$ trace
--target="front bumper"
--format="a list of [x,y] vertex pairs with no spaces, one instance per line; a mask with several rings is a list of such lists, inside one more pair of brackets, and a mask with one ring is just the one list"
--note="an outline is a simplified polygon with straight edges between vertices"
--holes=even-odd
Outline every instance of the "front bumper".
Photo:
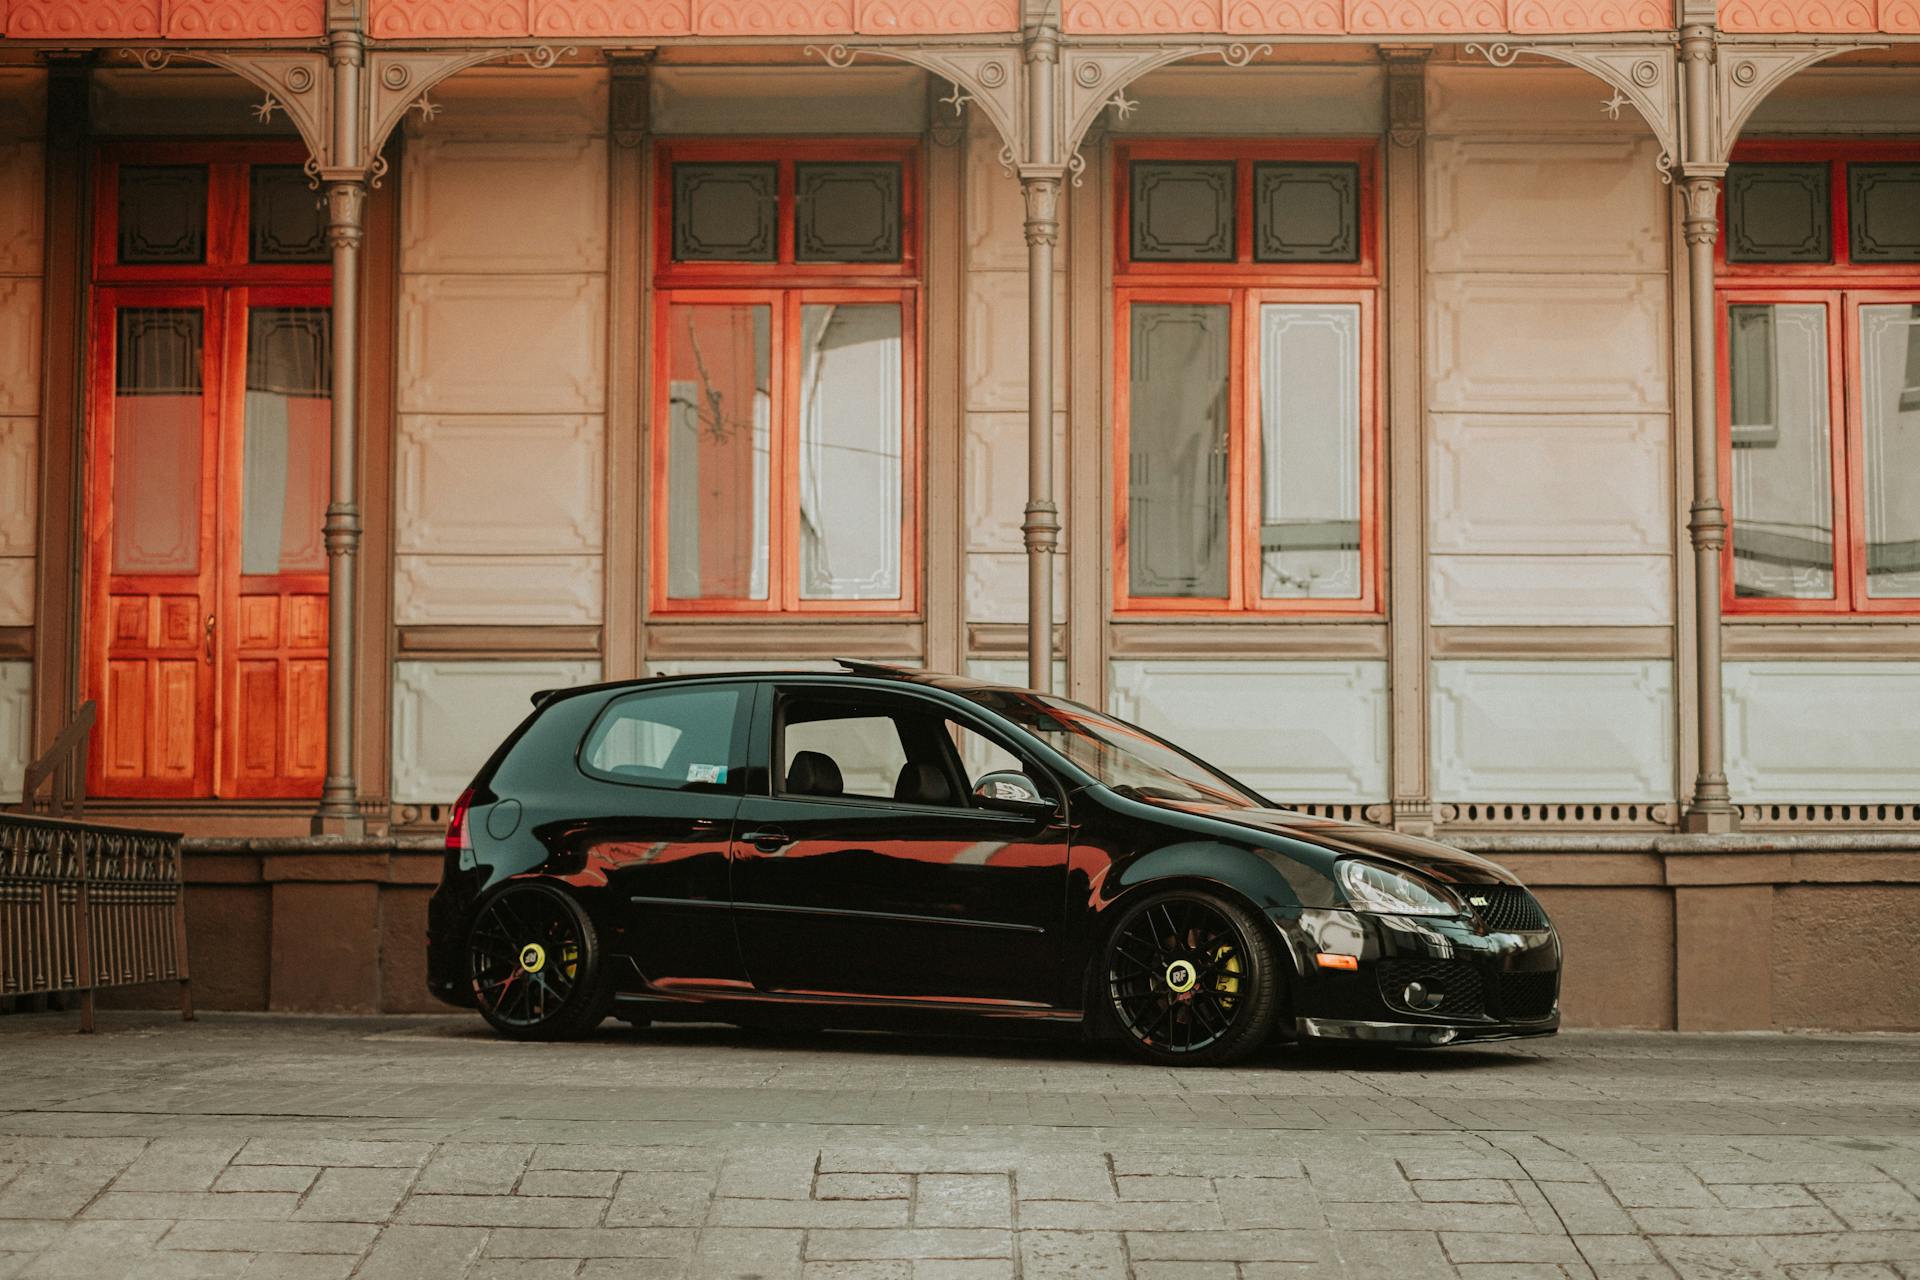
[[[1274,920],[1292,953],[1297,976],[1292,994],[1293,1031],[1298,1036],[1411,1045],[1434,1045],[1548,1035],[1559,1030],[1560,942],[1552,928],[1522,932],[1481,931],[1471,921],[1385,916],[1330,909],[1306,911]],[[1322,951],[1357,957],[1353,971],[1318,968],[1313,957]],[[1438,1005],[1424,1009],[1405,998],[1409,985],[1418,982],[1427,994],[1440,993]]]

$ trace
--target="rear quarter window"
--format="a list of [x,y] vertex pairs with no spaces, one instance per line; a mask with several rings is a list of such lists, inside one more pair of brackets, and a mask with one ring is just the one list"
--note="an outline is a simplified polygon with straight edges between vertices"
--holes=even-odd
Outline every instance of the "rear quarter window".
[[671,790],[739,790],[743,734],[751,701],[749,689],[739,686],[696,686],[642,691],[617,698],[600,713],[582,743],[578,759],[583,773],[606,781]]

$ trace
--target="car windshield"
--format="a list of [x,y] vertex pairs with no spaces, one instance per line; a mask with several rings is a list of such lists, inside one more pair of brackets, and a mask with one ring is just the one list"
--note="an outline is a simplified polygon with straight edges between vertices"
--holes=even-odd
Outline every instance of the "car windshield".
[[1106,786],[1132,798],[1247,808],[1266,807],[1264,800],[1165,741],[1137,727],[1061,698],[1003,689],[983,688],[966,691],[966,695],[1040,738]]

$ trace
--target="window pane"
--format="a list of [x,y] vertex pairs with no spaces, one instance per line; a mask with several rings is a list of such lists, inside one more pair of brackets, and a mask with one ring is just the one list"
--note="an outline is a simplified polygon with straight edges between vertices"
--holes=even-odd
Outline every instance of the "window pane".
[[1851,255],[1856,262],[1920,262],[1920,164],[1855,164],[1849,166],[1849,192]]
[[1138,261],[1233,261],[1235,254],[1235,164],[1228,162],[1155,161],[1134,163],[1131,167],[1131,256]]
[[127,308],[118,313],[113,438],[113,573],[193,574],[199,570],[202,453],[204,315],[198,308]]
[[844,600],[897,599],[901,594],[903,395],[900,309],[894,304],[811,304],[801,307],[801,381],[799,399],[799,496],[801,597],[808,599]]
[[774,261],[776,256],[777,169],[774,163],[700,163],[673,165],[673,258],[679,261]]
[[[888,716],[867,713],[849,714],[816,704],[792,704],[786,712],[783,733],[781,790],[791,794],[838,795],[891,800],[908,758],[896,722]],[[821,770],[821,759],[831,763],[831,769]]]
[[197,264],[205,261],[206,243],[208,170],[204,165],[126,165],[119,170],[118,217],[118,257],[122,264]]
[[1360,311],[1357,305],[1262,305],[1260,320],[1261,521],[1260,526],[1261,595],[1270,598],[1357,598],[1360,593]]
[[1731,517],[1736,596],[1744,598],[1830,599],[1834,593],[1834,556],[1827,353],[1827,310],[1817,303],[1731,306],[1729,357],[1733,413]]
[[901,258],[901,166],[895,163],[796,163],[795,168],[795,258],[802,262],[898,262]]
[[770,308],[765,305],[673,305],[668,312],[669,375],[668,438],[668,596],[678,599],[767,599],[771,391]]
[[1730,167],[1726,181],[1727,258],[1728,262],[1829,262],[1832,256],[1831,211],[1829,200],[1829,167],[1824,164],[1737,164]]
[[1138,304],[1131,313],[1127,538],[1130,594],[1142,597],[1226,598],[1228,591],[1228,430],[1230,309],[1226,305]]
[[331,403],[330,310],[318,307],[253,308],[249,313],[242,484],[242,574],[253,575],[322,571],[327,567],[322,531],[329,486],[328,468]]
[[1359,166],[1341,163],[1259,163],[1254,166],[1254,256],[1257,261],[1356,262],[1359,255]]
[[326,242],[322,195],[311,187],[302,167],[294,165],[254,165],[250,174],[250,260],[257,263],[323,263],[329,260],[329,247]]
[[1862,467],[1865,501],[1867,594],[1874,598],[1920,597],[1920,437],[1920,305],[1869,305],[1861,307],[1863,460]]
[[736,687],[721,686],[648,692],[620,699],[605,711],[590,732],[580,757],[587,771],[621,781],[665,788],[725,787],[729,781],[733,737],[742,703],[742,691]]

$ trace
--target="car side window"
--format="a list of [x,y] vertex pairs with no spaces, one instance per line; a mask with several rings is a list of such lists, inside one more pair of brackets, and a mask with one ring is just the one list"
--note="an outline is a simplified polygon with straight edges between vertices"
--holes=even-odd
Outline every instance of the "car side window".
[[959,754],[966,777],[969,793],[982,777],[989,773],[1006,771],[1030,773],[1030,768],[1023,760],[997,742],[960,723],[948,720],[947,728]]
[[781,790],[784,794],[891,800],[898,777],[909,760],[894,718],[871,710],[796,700],[786,707],[782,749]]
[[747,704],[747,691],[737,686],[698,686],[644,691],[616,699],[601,713],[588,733],[580,753],[580,767],[589,775],[616,782],[677,790],[735,790],[734,747]]

